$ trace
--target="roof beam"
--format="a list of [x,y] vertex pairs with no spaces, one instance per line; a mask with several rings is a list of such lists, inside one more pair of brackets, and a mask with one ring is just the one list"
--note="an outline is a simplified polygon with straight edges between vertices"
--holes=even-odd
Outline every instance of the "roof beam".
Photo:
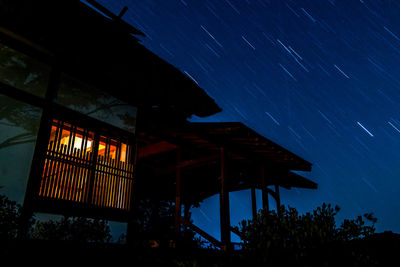
[[179,163],[179,167],[183,168],[190,167],[194,168],[195,167],[199,167],[204,165],[208,165],[216,163],[219,158],[220,157],[216,154],[213,155],[190,160],[184,161]]
[[178,147],[177,146],[168,142],[164,141],[160,141],[160,142],[149,145],[139,148],[138,155],[138,157],[139,159],[148,157],[154,155],[162,153],[171,151],[176,149]]

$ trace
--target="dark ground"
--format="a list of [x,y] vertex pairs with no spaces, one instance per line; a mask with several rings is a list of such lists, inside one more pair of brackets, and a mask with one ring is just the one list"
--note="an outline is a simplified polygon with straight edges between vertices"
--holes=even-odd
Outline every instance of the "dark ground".
[[[28,262],[32,264],[42,264],[61,265],[70,264],[75,266],[92,265],[97,264],[101,265],[110,264],[124,264],[124,266],[252,266],[251,259],[246,258],[238,251],[227,253],[215,250],[207,249],[188,249],[156,248],[140,249],[121,244],[98,244],[78,243],[62,241],[41,241],[37,240],[19,241],[3,241],[0,245],[0,257],[3,262]],[[347,260],[355,255],[361,255],[371,257],[371,265],[363,261],[363,263],[355,266],[393,266],[393,262],[397,262],[400,251],[400,235],[389,232],[385,232],[374,235],[367,239],[353,241],[341,246],[333,246],[329,248],[322,248],[318,255],[330,255],[334,262],[326,266],[334,266],[341,263],[346,264]]]

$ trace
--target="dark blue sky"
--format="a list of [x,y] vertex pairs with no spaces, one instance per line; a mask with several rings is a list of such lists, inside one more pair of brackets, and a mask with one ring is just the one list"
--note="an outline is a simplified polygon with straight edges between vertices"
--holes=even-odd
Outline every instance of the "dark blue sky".
[[[148,36],[141,41],[143,45],[190,76],[218,103],[224,111],[206,119],[193,118],[193,121],[240,121],[275,142],[314,164],[312,172],[304,175],[320,185],[317,191],[303,190],[282,191],[282,204],[295,207],[302,212],[311,210],[323,202],[338,204],[342,209],[337,218],[352,217],[373,211],[378,219],[377,231],[392,230],[400,233],[400,204],[399,200],[400,176],[400,4],[393,0],[315,0],[311,1],[269,0],[166,0],[160,1],[98,0],[117,15],[126,4],[129,8],[123,19],[144,32]],[[218,236],[218,200],[214,198],[204,202],[201,209],[194,212],[195,223]],[[231,195],[232,224],[237,224],[239,217],[250,216],[250,198],[249,191]]]

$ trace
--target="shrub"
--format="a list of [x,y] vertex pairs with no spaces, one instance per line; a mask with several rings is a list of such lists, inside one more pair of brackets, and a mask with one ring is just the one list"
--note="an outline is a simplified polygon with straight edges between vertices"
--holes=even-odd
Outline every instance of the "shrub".
[[[373,234],[375,230],[374,225],[376,219],[370,214],[365,214],[364,218],[371,222],[371,225],[366,225],[362,216],[358,216],[355,220],[346,219],[339,227],[336,226],[335,217],[340,210],[338,206],[333,207],[324,203],[322,206],[317,208],[311,213],[307,213],[303,215],[299,215],[296,209],[288,207],[286,210],[282,205],[279,212],[262,210],[255,219],[242,221],[239,225],[244,239],[244,256],[251,261],[254,265],[273,266],[287,266],[291,265],[302,266],[309,266],[313,262],[317,266],[321,264],[327,264],[347,255],[346,252],[338,253],[343,247],[344,242],[359,239]],[[350,252],[350,258],[356,258],[358,263],[365,258]]]
[[14,201],[9,200],[5,195],[0,195],[0,240],[8,240],[15,239],[17,236],[18,227],[21,214],[21,207]]
[[37,221],[31,233],[31,237],[35,239],[50,240],[61,240],[79,242],[110,243],[112,237],[110,233],[110,228],[107,221],[80,217],[65,217],[58,221],[51,220],[43,222]]

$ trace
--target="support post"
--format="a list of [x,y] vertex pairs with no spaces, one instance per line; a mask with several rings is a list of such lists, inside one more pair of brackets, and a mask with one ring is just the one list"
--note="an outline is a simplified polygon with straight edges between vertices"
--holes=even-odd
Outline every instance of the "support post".
[[190,214],[190,212],[191,204],[185,203],[184,206],[184,218],[185,220],[189,220]]
[[52,104],[57,94],[58,87],[57,87],[61,74],[58,63],[56,58],[52,65],[52,69],[50,76],[48,87],[46,92],[42,115],[41,118],[33,157],[23,205],[21,211],[21,215],[20,224],[18,228],[17,238],[23,240],[28,239],[28,236],[30,221],[34,213],[35,205],[34,203],[37,199],[39,191],[43,168],[45,161],[45,157],[51,130],[52,120]]
[[269,205],[268,194],[266,182],[265,173],[265,167],[262,163],[260,166],[260,169],[261,182],[262,192],[262,197],[263,209],[269,211]]
[[251,197],[252,211],[252,215],[253,219],[255,219],[257,214],[256,197],[255,188],[253,185],[251,188]]
[[231,245],[230,221],[229,193],[227,184],[228,184],[227,170],[226,161],[226,152],[224,147],[220,147],[220,174],[221,178],[220,197],[220,217],[221,237],[221,241],[223,244],[225,251],[229,249]]
[[281,206],[280,202],[280,198],[279,185],[275,185],[275,198],[276,202],[277,210],[278,215],[280,215],[280,206]]
[[180,227],[181,207],[181,169],[180,165],[181,159],[181,150],[179,147],[177,150],[176,173],[176,187],[175,206],[175,232],[177,236],[180,234]]
[[134,155],[134,172],[133,176],[134,178],[132,187],[131,206],[131,211],[130,209],[128,220],[126,234],[126,240],[128,245],[129,245],[133,244],[135,236],[139,231],[138,226],[137,216],[139,208],[139,199],[137,195],[138,189],[137,187],[138,183],[138,179],[136,174],[137,172],[138,147],[138,142],[136,138],[134,141],[135,148]]

